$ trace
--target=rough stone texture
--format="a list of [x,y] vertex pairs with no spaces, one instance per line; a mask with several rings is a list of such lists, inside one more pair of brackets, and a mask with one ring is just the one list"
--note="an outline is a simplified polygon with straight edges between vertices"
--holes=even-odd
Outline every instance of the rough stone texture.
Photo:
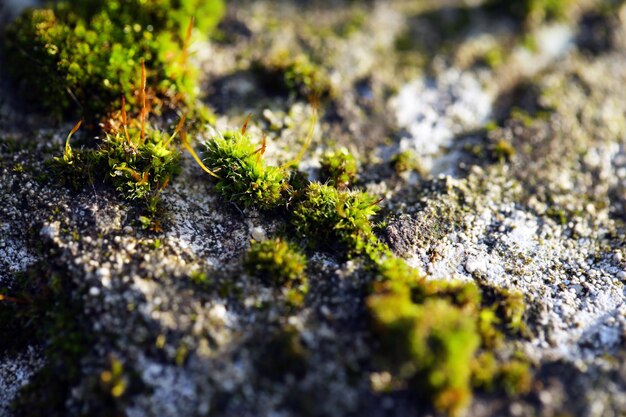
[[[467,415],[618,416],[626,415],[626,250],[624,246],[626,194],[626,7],[616,7],[611,15],[600,14],[594,2],[582,2],[571,20],[534,29],[536,48],[524,47],[524,36],[513,22],[452,0],[442,11],[438,2],[350,2],[323,2],[323,7],[307,7],[298,2],[233,2],[223,26],[226,40],[194,46],[195,57],[203,66],[206,101],[217,110],[219,130],[239,127],[250,111],[256,116],[251,131],[257,138],[267,131],[269,160],[286,162],[299,151],[312,106],[292,93],[268,91],[250,63],[279,48],[311,52],[329,73],[335,92],[323,114],[315,140],[300,167],[316,177],[320,152],[335,145],[346,145],[363,162],[359,186],[383,197],[385,229],[380,232],[395,252],[432,278],[468,280],[523,292],[529,309],[524,319],[529,335],[509,343],[535,363],[533,392],[515,399],[477,394]],[[63,401],[69,416],[105,412],[97,381],[114,359],[122,362],[129,387],[125,395],[103,404],[129,417],[160,416],[430,415],[410,392],[380,393],[372,389],[379,375],[373,358],[376,342],[370,333],[363,303],[369,280],[358,264],[325,252],[309,252],[310,290],[301,309],[290,308],[280,293],[244,273],[241,259],[253,237],[272,236],[286,224],[281,216],[238,208],[216,196],[211,180],[185,156],[182,174],[162,193],[166,214],[161,233],[142,231],[134,204],[120,200],[109,187],[95,183],[76,193],[58,184],[49,174],[44,161],[62,153],[63,140],[73,123],[58,124],[30,112],[11,88],[1,88],[0,101],[0,285],[7,288],[28,268],[41,261],[71,282],[72,297],[92,339],[85,355],[76,359],[80,372]],[[11,417],[10,405],[45,362],[45,341],[0,358],[0,417]],[[414,150],[422,171],[396,175],[388,165],[394,152]],[[481,53],[498,46],[504,62],[491,67],[481,63]],[[500,160],[495,150],[502,140],[515,150],[510,159]],[[292,333],[298,354],[280,351]],[[194,282],[201,272],[207,277],[205,283]],[[395,48],[409,41],[410,48]]]

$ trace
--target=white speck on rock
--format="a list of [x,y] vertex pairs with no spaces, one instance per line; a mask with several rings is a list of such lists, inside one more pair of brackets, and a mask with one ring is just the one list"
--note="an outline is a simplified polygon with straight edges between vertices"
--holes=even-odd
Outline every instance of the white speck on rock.
[[398,125],[407,131],[408,137],[403,138],[400,143],[400,151],[412,150],[423,159],[424,168],[431,169],[432,163],[429,159],[441,153],[442,148],[448,147],[456,136],[465,133],[482,126],[488,121],[492,111],[493,96],[481,87],[480,83],[472,73],[463,73],[455,69],[450,69],[436,79],[422,78],[408,84],[401,88],[399,93],[390,103],[395,112]]
[[471,274],[476,273],[487,273],[487,262],[485,258],[479,257],[471,257],[466,261],[465,266],[466,271]]
[[266,234],[265,230],[261,227],[257,226],[252,228],[251,233],[252,238],[256,241],[262,241],[266,239]]

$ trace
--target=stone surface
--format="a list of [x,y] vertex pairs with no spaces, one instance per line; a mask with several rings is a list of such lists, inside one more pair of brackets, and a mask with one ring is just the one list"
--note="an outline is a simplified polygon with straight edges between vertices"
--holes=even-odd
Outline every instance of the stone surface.
[[[478,393],[466,415],[619,416],[626,414],[626,247],[624,243],[626,196],[626,7],[602,15],[596,3],[581,1],[576,15],[563,23],[543,25],[526,34],[511,20],[453,0],[446,9],[437,2],[356,2],[328,1],[315,8],[296,2],[233,2],[223,26],[225,40],[193,46],[205,76],[206,101],[217,110],[217,130],[240,127],[249,112],[255,114],[251,131],[257,138],[268,132],[267,159],[285,163],[300,150],[312,106],[292,93],[269,91],[252,68],[252,62],[279,48],[311,52],[330,75],[334,91],[301,168],[316,177],[322,151],[342,144],[362,161],[358,186],[384,198],[381,234],[395,252],[432,278],[463,280],[523,292],[529,310],[523,319],[529,334],[509,344],[534,363],[535,379],[531,393],[514,399]],[[128,416],[330,416],[431,415],[409,392],[383,393],[374,391],[387,376],[375,369],[375,341],[369,330],[363,302],[370,279],[358,264],[326,252],[308,252],[310,290],[301,309],[290,308],[279,291],[244,273],[243,258],[251,240],[274,236],[287,222],[279,215],[243,209],[223,200],[214,192],[212,181],[185,155],[182,172],[162,194],[166,213],[160,233],[141,229],[136,208],[103,184],[93,184],[76,193],[54,180],[44,162],[62,153],[64,139],[73,122],[59,124],[31,111],[4,77],[0,106],[0,286],[9,289],[24,272],[41,263],[71,281],[71,297],[90,336],[89,348],[76,362],[80,370],[63,401],[70,415],[89,414],[103,405],[98,383],[113,361],[122,362],[129,387],[123,396],[103,403]],[[11,403],[46,364],[45,340],[0,357],[0,417],[12,417]],[[407,150],[413,151],[421,170],[399,175],[389,166],[393,154]],[[292,330],[297,333],[293,357],[278,348]],[[501,61],[487,65],[487,52],[498,53]],[[514,150],[509,156],[498,153],[504,142]],[[210,133],[193,138],[202,143]]]

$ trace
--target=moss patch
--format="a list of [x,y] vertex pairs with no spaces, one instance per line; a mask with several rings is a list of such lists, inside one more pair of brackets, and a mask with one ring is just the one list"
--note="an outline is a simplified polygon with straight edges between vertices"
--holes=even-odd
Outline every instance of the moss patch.
[[368,306],[373,315],[374,325],[385,350],[384,360],[390,369],[402,380],[408,380],[413,387],[414,392],[433,403],[437,409],[454,414],[465,407],[471,398],[470,378],[471,374],[470,363],[480,342],[473,318],[443,299],[431,299],[421,305],[415,304],[400,294],[375,295],[368,299]]
[[147,217],[139,218],[144,226],[158,228],[158,224],[153,224],[158,211],[159,195],[173,177],[180,173],[180,153],[174,145],[176,137],[182,129],[185,119],[182,118],[173,133],[169,134],[153,127],[146,122],[147,108],[143,107],[138,118],[129,122],[127,118],[125,106],[122,106],[119,123],[110,119],[110,125],[104,132],[104,138],[99,141],[96,149],[73,150],[70,143],[72,135],[80,128],[80,123],[75,126],[68,136],[64,155],[51,161],[51,166],[59,175],[62,181],[78,189],[85,185],[85,178],[103,177],[114,186],[122,198],[131,201],[138,200],[146,210]]
[[199,16],[195,25],[205,33],[214,27],[224,13],[221,0],[200,1],[188,0],[173,2],[166,0],[127,0],[106,2],[59,2],[48,8],[28,10],[7,28],[2,39],[3,50],[15,74],[25,85],[24,94],[42,108],[59,116],[78,113],[89,119],[97,119],[119,107],[122,96],[131,104],[137,101],[139,62],[144,60],[148,69],[148,79],[154,87],[150,94],[168,103],[192,103],[195,96],[196,77],[186,64],[186,29],[193,16]]
[[358,161],[347,149],[343,148],[338,150],[325,153],[320,161],[321,165],[320,176],[323,181],[325,181],[339,189],[343,189],[347,188],[353,184],[357,177],[358,167]]
[[253,242],[244,262],[244,265],[250,274],[257,276],[266,282],[284,290],[287,299],[291,304],[298,305],[302,303],[304,295],[308,292],[308,280],[305,272],[307,263],[306,258],[295,245],[291,244],[280,239],[280,238],[257,242]]
[[263,158],[264,147],[261,143],[256,148],[243,128],[242,131],[231,131],[216,135],[207,142],[204,153],[206,166],[214,173],[217,180],[216,191],[234,203],[247,207],[255,206],[265,210],[271,209],[285,203],[285,193],[288,188],[288,175],[285,169],[267,165]]

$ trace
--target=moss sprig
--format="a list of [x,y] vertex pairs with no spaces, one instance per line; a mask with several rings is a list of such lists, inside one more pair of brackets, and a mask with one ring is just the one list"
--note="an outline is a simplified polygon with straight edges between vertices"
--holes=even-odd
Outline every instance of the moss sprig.
[[430,299],[422,304],[415,304],[403,294],[392,293],[372,296],[368,299],[367,304],[373,316],[374,326],[385,349],[384,361],[398,379],[410,382],[415,393],[424,399],[432,402],[438,410],[451,414],[458,414],[471,400],[471,369],[469,365],[480,343],[474,319],[461,309],[442,299]]

